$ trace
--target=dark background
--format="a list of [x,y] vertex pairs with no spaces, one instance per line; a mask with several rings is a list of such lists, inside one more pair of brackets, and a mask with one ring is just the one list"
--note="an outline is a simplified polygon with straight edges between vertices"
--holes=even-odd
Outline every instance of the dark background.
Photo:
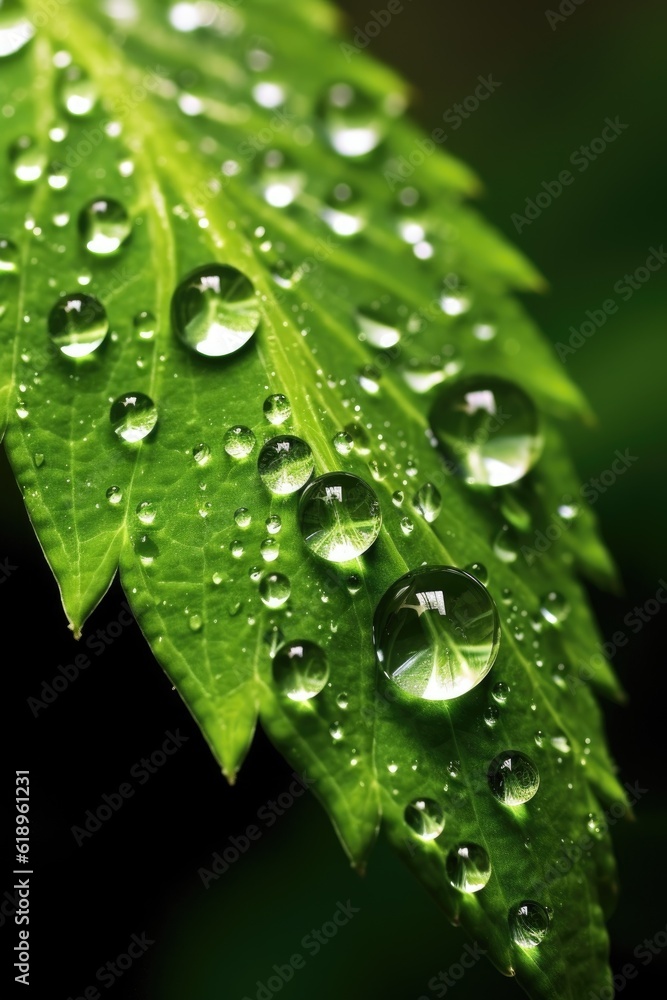
[[[227,787],[189,715],[132,624],[54,703],[34,718],[25,701],[78,652],[66,628],[56,590],[10,474],[3,463],[0,501],[3,528],[0,552],[15,568],[1,587],[4,628],[4,667],[12,694],[3,704],[10,767],[31,767],[34,875],[31,931],[37,974],[32,995],[60,1000],[82,996],[100,967],[125,951],[133,933],[155,941],[113,988],[116,997],[198,1000],[250,997],[309,931],[332,917],[337,901],[350,899],[361,911],[280,993],[291,1000],[384,997],[411,1000],[428,994],[427,980],[456,961],[465,943],[381,841],[364,880],[351,873],[328,820],[310,795],[299,799],[261,839],[206,891],[196,871],[256,819],[257,809],[289,788],[290,771],[260,733],[235,789]],[[447,148],[476,169],[487,187],[481,206],[485,216],[517,243],[549,279],[550,291],[528,303],[547,336],[557,343],[611,295],[615,282],[644,263],[650,248],[667,239],[663,159],[667,9],[663,3],[586,0],[552,30],[541,3],[407,0],[402,10],[368,48],[400,70],[415,86],[414,113],[429,131],[439,125],[444,111],[473,92],[479,76],[493,75],[502,85],[452,136]],[[638,460],[596,504],[605,537],[620,564],[626,591],[620,598],[591,592],[606,637],[619,628],[627,611],[653,597],[667,571],[661,540],[665,504],[659,448],[664,430],[665,331],[658,304],[666,280],[659,271],[567,363],[594,406],[600,426],[569,433],[582,481],[609,467],[616,449],[629,450]],[[607,708],[608,732],[623,779],[648,789],[636,809],[637,823],[619,823],[614,832],[623,888],[611,926],[614,971],[633,959],[633,948],[666,927],[665,832],[659,802],[665,786],[664,612],[646,624],[613,661],[631,698],[627,709]],[[570,153],[600,134],[605,118],[618,116],[629,127],[550,208],[517,236],[509,217],[568,165]],[[166,730],[178,728],[189,740],[145,783],[96,834],[78,848],[69,829],[129,777],[133,764],[160,748]],[[491,994],[498,1000],[521,994],[481,961],[455,989],[460,998]],[[628,999],[657,996],[665,987],[665,962],[660,955],[622,991]],[[87,628],[87,636],[117,620],[124,595],[115,585]],[[367,0],[345,0],[352,30],[371,20]],[[0,916],[0,941],[10,945],[11,923]],[[12,885],[3,873],[0,894]]]

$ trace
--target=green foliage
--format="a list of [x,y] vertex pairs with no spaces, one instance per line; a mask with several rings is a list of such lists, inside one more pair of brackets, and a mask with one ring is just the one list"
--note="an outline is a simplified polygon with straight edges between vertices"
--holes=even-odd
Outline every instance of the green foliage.
[[[17,273],[0,273],[1,396],[7,449],[34,527],[61,589],[64,608],[76,637],[118,571],[129,602],[155,655],[187,703],[230,781],[245,758],[258,719],[293,767],[308,774],[353,864],[363,869],[382,821],[391,841],[452,919],[462,923],[503,973],[513,972],[532,997],[576,1000],[608,982],[604,923],[615,877],[608,836],[589,833],[589,816],[624,798],[608,754],[592,687],[618,698],[620,689],[598,650],[599,639],[576,571],[611,585],[615,574],[588,509],[568,523],[557,515],[565,497],[578,495],[578,483],[561,443],[555,421],[589,417],[585,404],[511,292],[539,287],[539,275],[463,202],[477,187],[470,171],[440,151],[424,156],[407,181],[421,194],[416,209],[400,207],[398,170],[419,147],[420,134],[401,115],[405,88],[390,72],[356,52],[344,58],[331,9],[312,0],[219,7],[214,24],[189,34],[170,27],[164,4],[141,0],[139,19],[109,24],[92,3],[64,3],[21,50],[0,60],[4,147],[30,135],[40,177],[33,184],[16,177],[16,151],[1,174],[2,234],[19,246]],[[485,564],[503,628],[499,658],[485,681],[451,703],[390,698],[378,677],[372,640],[372,613],[391,582],[425,562],[432,565]],[[475,492],[446,470],[426,434],[435,389],[416,393],[404,377],[424,368],[438,377],[491,372],[522,385],[539,407],[545,431],[543,458],[519,486]],[[296,496],[270,497],[256,470],[262,440],[285,431],[309,443],[318,474],[342,468],[373,484],[385,519],[379,539],[366,555],[341,567],[314,559],[300,542]],[[212,260],[235,266],[250,277],[261,299],[261,326],[246,349],[221,360],[198,357],[174,337],[170,316],[172,292],[189,271]],[[344,78],[372,99],[382,140],[377,150],[355,160],[335,154],[325,136],[318,104],[326,87]],[[88,359],[63,357],[47,334],[48,315],[59,296],[77,291],[95,295],[108,311],[111,335]],[[315,699],[295,704],[275,691],[270,651],[279,636],[314,641],[327,653],[331,683]],[[132,234],[115,256],[95,258],[83,246],[76,222],[84,205],[98,197],[118,199],[132,218]],[[486,775],[490,759],[511,748],[528,754],[540,770],[540,792],[520,810],[503,807],[489,792]],[[109,403],[126,392],[145,392],[158,406],[157,429],[134,446],[120,441],[109,423]],[[447,852],[462,841],[483,845],[493,873],[485,890],[470,896],[453,889],[445,870]],[[395,347],[381,350],[360,339],[355,309],[387,295],[398,310],[404,335]],[[507,912],[527,898],[553,910],[550,932],[538,949],[522,949],[510,941]],[[438,840],[423,841],[405,824],[405,805],[424,796],[442,803],[446,823]],[[288,208],[266,202],[267,151],[281,151],[289,181],[299,193]],[[470,312],[447,316],[438,305],[440,280],[449,274],[464,275],[474,303]],[[257,575],[275,570],[289,577],[292,595],[282,609],[267,609],[259,598]],[[573,609],[561,626],[534,630],[542,594],[556,590]],[[67,81],[79,97],[86,89],[63,63],[67,51],[96,94],[93,108],[80,117],[67,110]],[[245,461],[224,451],[224,433],[233,424],[252,428],[259,444]],[[437,485],[443,510],[432,524],[418,515],[410,501],[425,481]],[[277,429],[266,423],[261,404],[273,392],[288,396],[293,416]],[[355,236],[332,231],[323,214],[331,204],[362,221]],[[499,559],[493,541],[510,518],[519,555],[512,563]],[[370,443],[341,456],[332,443],[336,433],[365,428]],[[284,87],[284,105],[263,108],[251,89],[261,81]],[[499,680],[511,689],[493,728],[483,720]],[[401,218],[424,227],[420,257],[398,232]],[[363,391],[357,375],[369,363],[381,374],[376,395]],[[277,561],[265,565],[260,544],[269,536],[281,546]],[[332,201],[332,190],[343,183],[352,188],[354,207]],[[472,334],[477,323],[492,324],[498,335],[485,341]],[[239,506],[251,511],[251,526],[242,529],[233,518]],[[281,532],[267,536],[266,518],[279,516]],[[143,311],[155,316],[138,330],[133,318]],[[562,862],[571,843],[579,846],[577,860]],[[202,443],[211,451],[207,463],[194,459]],[[346,582],[353,573],[361,583],[354,595]],[[406,495],[400,509],[391,500],[397,489]],[[46,180],[72,174],[65,187]]]

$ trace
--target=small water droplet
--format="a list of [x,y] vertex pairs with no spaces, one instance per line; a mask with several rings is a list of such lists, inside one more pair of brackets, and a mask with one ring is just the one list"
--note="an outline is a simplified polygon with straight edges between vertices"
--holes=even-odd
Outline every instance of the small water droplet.
[[405,495],[403,491],[397,489],[392,495],[392,500],[393,504],[397,507],[401,507],[405,499]]
[[361,388],[370,395],[377,395],[380,390],[381,373],[372,365],[364,365],[357,374],[357,379]]
[[0,237],[0,277],[5,275],[17,273],[19,268],[19,250],[15,243],[11,240],[5,237]]
[[329,732],[332,739],[336,742],[341,741],[344,735],[342,725],[338,722],[334,722],[329,728]]
[[336,703],[338,707],[342,710],[347,710],[349,702],[349,700],[347,692],[340,692],[336,699]]
[[110,419],[114,432],[123,440],[129,443],[137,442],[148,436],[156,426],[158,418],[157,409],[151,398],[141,392],[121,394],[112,404],[110,408]]
[[156,320],[155,316],[149,311],[144,310],[137,313],[133,320],[133,325],[136,332],[140,339],[145,340],[151,340],[155,334]]
[[190,614],[188,618],[188,622],[190,629],[194,632],[198,632],[202,629],[203,625],[203,620],[200,614]]
[[430,798],[419,798],[410,802],[405,808],[404,817],[406,823],[415,834],[423,840],[428,841],[437,838],[443,831],[445,824],[444,812],[438,802]]
[[540,604],[540,612],[545,621],[552,625],[559,625],[564,622],[568,615],[570,610],[570,606],[566,598],[558,592],[551,591],[542,598]]
[[194,447],[192,451],[193,458],[196,464],[200,466],[205,466],[210,461],[211,455],[210,447],[205,443],[201,442]]
[[35,452],[33,456],[33,461],[36,468],[41,468],[44,464],[45,458],[43,453]]
[[263,603],[268,607],[274,609],[282,607],[290,597],[291,587],[289,579],[281,573],[269,573],[262,577],[259,586],[259,592]]
[[484,721],[489,728],[494,728],[499,719],[500,715],[498,708],[494,706],[488,706],[484,713]]
[[488,591],[469,575],[451,567],[423,567],[404,575],[387,590],[377,607],[374,619],[374,642],[378,661],[385,675],[407,693],[428,700],[448,700],[459,697],[475,687],[486,676],[496,659],[500,641],[500,627],[498,613]]
[[243,459],[250,455],[256,445],[256,440],[254,432],[248,427],[241,425],[237,425],[228,429],[224,435],[223,444],[226,453],[236,459]]
[[474,893],[479,891],[487,885],[492,873],[491,865],[488,854],[484,848],[474,843],[461,843],[450,850],[446,859],[446,872],[451,885],[456,889],[465,893]]
[[278,558],[280,551],[280,545],[276,538],[267,538],[262,541],[260,545],[260,552],[265,562],[273,562]]
[[524,948],[533,948],[541,944],[549,932],[550,924],[550,916],[546,908],[534,901],[526,900],[511,908],[508,915],[508,920],[510,932],[513,942],[517,945]]
[[114,505],[119,504],[122,500],[123,496],[122,491],[120,487],[114,485],[108,488],[106,492],[106,498],[110,504]]
[[272,394],[264,401],[263,408],[263,413],[268,422],[273,425],[280,425],[287,421],[291,416],[292,411],[289,401],[285,395],[281,394]]
[[220,357],[234,353],[247,343],[258,327],[261,317],[258,296],[250,279],[237,269],[228,265],[210,264],[199,268],[189,274],[178,286],[172,298],[172,323],[174,331],[184,344],[199,355],[210,357]]
[[598,840],[603,839],[606,831],[606,823],[600,817],[593,813],[589,813],[586,826],[588,831]]
[[141,561],[142,565],[147,566],[151,565],[159,553],[158,547],[149,535],[141,535],[136,540],[134,544],[134,548]]
[[34,184],[40,179],[47,165],[47,159],[45,153],[32,137],[24,135],[15,140],[10,147],[8,153],[14,176],[21,184]]
[[487,775],[490,787],[494,796],[505,805],[510,806],[521,805],[533,798],[538,790],[540,781],[538,769],[528,756],[519,751],[509,750],[498,754],[490,764]]
[[279,649],[273,661],[273,679],[279,691],[290,699],[297,702],[306,701],[314,697],[322,691],[327,683],[329,671],[326,654],[319,646],[309,640],[291,640]]
[[415,508],[427,522],[431,523],[436,520],[442,509],[442,500],[440,492],[434,484],[427,482],[418,490],[413,499],[413,504]]
[[414,525],[412,521],[406,516],[401,519],[400,524],[401,529],[406,536],[412,533],[414,529]]
[[518,556],[519,546],[513,529],[508,525],[503,525],[494,540],[493,545],[494,554],[504,563],[509,564],[515,562]]
[[333,149],[342,156],[352,158],[364,156],[373,151],[380,143],[384,135],[384,126],[382,118],[374,100],[347,82],[340,82],[328,88],[319,102],[319,113],[322,118],[326,135]]
[[314,461],[311,449],[307,443],[298,437],[285,435],[273,438],[264,444],[258,458],[258,472],[265,486],[273,493],[279,495],[286,495],[296,492],[307,483],[314,469]]
[[346,583],[346,587],[349,593],[353,596],[358,593],[361,588],[362,582],[360,578],[357,575],[353,574],[347,578]]
[[380,300],[357,310],[356,319],[364,339],[375,348],[385,350],[395,346],[401,338],[400,321],[396,305]]
[[[68,186],[71,174],[70,169],[64,164],[58,161],[53,161],[48,164],[47,175],[48,183],[52,190],[56,191],[63,190]],[[66,225],[70,215],[66,214],[66,221],[57,223],[61,225]],[[60,215],[55,218],[61,219]]]
[[65,111],[73,117],[84,117],[90,114],[96,105],[98,98],[97,86],[78,66],[70,65],[65,70],[61,79],[60,92],[60,100]]
[[131,222],[125,207],[115,199],[107,198],[98,198],[90,202],[81,210],[78,221],[79,232],[85,248],[94,256],[106,256],[116,253],[131,233]]
[[234,519],[237,525],[238,526],[245,529],[251,524],[251,514],[248,508],[244,507],[238,507],[234,514]]
[[495,684],[491,692],[494,699],[497,703],[502,705],[506,704],[511,689],[509,685],[501,681]]
[[354,446],[354,442],[351,436],[346,431],[340,431],[333,437],[333,443],[336,450],[340,455],[346,456],[350,454]]
[[107,315],[103,306],[95,297],[82,293],[73,293],[61,297],[52,308],[48,318],[48,332],[53,342],[66,357],[73,358],[81,358],[90,356],[105,340],[109,327]]
[[338,563],[357,558],[369,549],[378,536],[382,521],[379,502],[375,493],[362,479],[349,473],[335,472],[317,478],[305,489],[299,504],[299,526],[303,540],[311,552],[328,561]]
[[143,501],[138,504],[136,511],[137,516],[141,523],[148,525],[152,524],[155,520],[157,512],[157,505],[149,501]]
[[230,552],[233,558],[239,559],[243,556],[244,552],[244,547],[243,543],[239,540],[234,540],[229,544]]

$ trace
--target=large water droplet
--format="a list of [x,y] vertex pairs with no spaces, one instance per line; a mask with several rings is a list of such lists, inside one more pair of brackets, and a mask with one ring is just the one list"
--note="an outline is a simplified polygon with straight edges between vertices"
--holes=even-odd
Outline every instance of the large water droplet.
[[468,483],[498,487],[517,481],[529,471],[538,459],[542,449],[542,442],[537,411],[531,399],[517,385],[495,376],[471,376],[441,389],[431,409],[430,418],[431,426],[447,457]]
[[540,780],[537,768],[527,755],[515,750],[501,752],[494,758],[489,767],[487,776],[491,790],[495,797],[505,805],[512,806],[521,805],[533,798],[539,787]]
[[14,274],[18,271],[19,265],[19,251],[17,246],[9,239],[4,237],[0,237],[0,276],[8,274]]
[[463,893],[474,893],[479,891],[487,885],[492,873],[490,860],[486,851],[483,847],[473,843],[461,843],[448,852],[446,863],[446,871],[451,885]]
[[439,803],[430,798],[419,798],[410,802],[406,807],[404,813],[405,822],[420,838],[427,841],[437,838],[443,831],[445,824],[444,812]]
[[230,265],[209,264],[195,270],[186,277],[177,288],[172,299],[172,326],[183,343],[198,354],[209,357],[225,356],[235,352],[248,342],[258,327],[261,316],[258,297],[253,284],[247,276]]
[[461,696],[479,684],[492,667],[498,652],[500,637],[499,617],[494,603],[486,589],[475,579],[463,571],[450,567],[423,567],[404,575],[387,590],[377,607],[374,618],[374,642],[378,661],[385,675],[407,693],[428,700],[449,700]]
[[102,343],[107,335],[109,326],[106,312],[103,306],[95,297],[80,293],[73,293],[64,296],[57,301],[48,316],[48,332],[54,343],[65,356],[72,358],[81,358],[91,355]]
[[322,691],[328,679],[328,665],[326,655],[318,645],[308,640],[291,640],[279,649],[273,660],[273,678],[280,692],[294,701],[305,701],[311,699]]
[[115,253],[131,233],[131,222],[128,214],[122,203],[110,198],[100,198],[92,201],[81,210],[78,221],[79,230],[85,247],[89,252],[97,256],[105,256]]
[[262,577],[259,586],[260,597],[265,605],[270,608],[275,609],[282,607],[290,597],[291,589],[289,578],[279,573],[269,573]]
[[533,948],[539,945],[548,934],[550,926],[550,915],[546,908],[534,901],[526,900],[511,908],[508,915],[508,920],[511,936],[514,943],[523,948]]
[[440,492],[435,485],[429,482],[423,485],[418,491],[413,499],[413,504],[415,508],[428,523],[432,522],[439,516],[442,506],[442,501]]
[[329,87],[320,101],[319,109],[330,144],[335,151],[346,157],[357,157],[366,155],[377,147],[385,134],[382,119],[374,101],[347,83],[342,82]]
[[32,184],[39,180],[46,168],[47,158],[40,146],[29,136],[21,136],[9,147],[9,158],[15,178],[23,184]]
[[282,394],[272,394],[264,401],[263,408],[264,415],[268,422],[274,425],[279,425],[287,421],[291,416],[292,411],[290,403],[287,397]]
[[288,435],[284,435],[268,440],[261,450],[258,459],[258,472],[265,486],[274,494],[283,495],[294,493],[307,483],[314,469],[314,459],[309,445],[300,438]]
[[256,438],[254,432],[249,428],[242,425],[237,425],[228,429],[224,435],[223,444],[225,450],[227,454],[236,459],[246,458],[254,449],[256,442]]
[[360,478],[349,473],[335,472],[317,478],[304,491],[299,504],[299,525],[303,539],[310,550],[323,559],[334,563],[344,562],[357,557],[369,549],[378,536],[382,521],[380,506],[375,492]]
[[559,625],[566,619],[570,611],[570,607],[566,598],[558,592],[552,591],[547,594],[541,599],[540,608],[540,612],[543,618],[549,623],[553,625]]
[[0,9],[0,58],[10,56],[19,51],[32,39],[35,33],[35,26],[28,17],[21,3],[16,0],[5,0]]
[[139,392],[121,394],[112,404],[110,410],[110,421],[115,432],[122,440],[131,443],[137,442],[148,436],[154,428],[158,419],[157,408],[149,396]]

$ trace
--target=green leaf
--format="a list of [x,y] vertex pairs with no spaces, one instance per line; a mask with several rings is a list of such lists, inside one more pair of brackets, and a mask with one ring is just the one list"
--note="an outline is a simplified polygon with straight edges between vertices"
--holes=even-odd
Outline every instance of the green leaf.
[[[359,53],[343,51],[330,6],[308,0],[215,7],[213,22],[188,33],[169,24],[167,5],[144,0],[117,8],[127,20],[106,21],[99,4],[64,2],[50,18],[36,1],[25,8],[36,35],[0,62],[7,167],[1,172],[2,232],[20,248],[16,273],[0,272],[0,354],[6,447],[34,527],[58,582],[69,624],[77,638],[117,572],[149,645],[192,711],[228,779],[234,780],[259,720],[293,767],[308,775],[354,865],[364,868],[380,825],[451,919],[462,923],[503,973],[513,973],[533,998],[577,999],[609,982],[604,923],[614,879],[609,837],[588,832],[607,805],[626,801],[609,757],[592,685],[618,699],[623,694],[598,648],[599,641],[576,569],[612,586],[616,575],[586,504],[573,522],[558,512],[579,489],[556,426],[557,418],[591,418],[587,406],[511,292],[542,285],[536,271],[464,202],[478,185],[467,168],[440,151],[424,154],[420,134],[402,115],[406,91],[393,74]],[[502,621],[501,651],[491,673],[467,695],[445,703],[391,695],[378,673],[372,639],[373,614],[382,595],[401,576],[423,564],[461,567],[483,562]],[[458,372],[501,375],[526,389],[541,411],[546,445],[538,466],[516,486],[476,492],[448,472],[428,435],[434,393],[422,380],[453,382]],[[296,496],[272,497],[257,474],[257,452],[265,439],[285,431],[309,442],[317,474],[343,469],[373,484],[384,517],[380,538],[364,556],[340,567],[314,558],[300,540]],[[175,338],[170,317],[173,290],[194,269],[215,260],[247,274],[260,297],[261,325],[249,345],[223,360],[198,356]],[[320,95],[340,79],[367,95],[382,142],[366,156],[351,159],[333,151],[322,122]],[[106,308],[112,333],[89,358],[66,358],[48,337],[49,314],[59,296],[77,291],[96,296]],[[327,654],[331,681],[317,697],[297,704],[281,695],[272,677],[271,653],[281,638],[315,641]],[[118,200],[131,218],[131,237],[109,258],[89,254],[76,225],[83,206],[99,198]],[[510,749],[526,752],[540,771],[540,792],[519,809],[502,806],[488,790],[489,761]],[[157,407],[158,427],[134,446],[119,440],[109,421],[109,404],[123,393],[146,393]],[[467,841],[485,848],[493,871],[485,889],[470,895],[453,889],[445,869],[448,851]],[[381,298],[394,304],[403,335],[395,348],[379,350],[360,337],[356,309]],[[549,934],[537,949],[518,947],[509,935],[508,911],[527,898],[553,910]],[[431,798],[444,809],[445,831],[434,841],[418,838],[403,816],[408,802]],[[453,273],[468,282],[473,308],[452,317],[439,308],[440,280]],[[291,596],[282,609],[266,608],[258,596],[258,577],[275,569],[290,579]],[[282,208],[266,202],[266,184],[277,181],[265,154],[280,151],[295,200]],[[259,445],[241,461],[224,452],[224,434],[234,424],[252,428]],[[559,626],[540,625],[540,601],[551,590],[564,596],[573,610]],[[428,481],[440,491],[443,510],[432,524],[418,515],[412,497]],[[289,398],[292,419],[276,429],[263,416],[263,401],[276,392]],[[509,524],[515,561],[500,559],[494,541]],[[348,455],[338,453],[332,439],[346,428],[357,442]],[[364,392],[358,372],[371,363],[379,392]],[[345,236],[331,209],[351,215],[360,232]],[[415,250],[399,233],[406,222],[423,229]],[[403,208],[398,197],[408,185],[420,193],[416,208]],[[491,690],[500,682],[510,688],[504,704],[497,706]],[[252,524],[240,528],[233,512],[248,507]],[[17,9],[5,4],[0,37]],[[279,534],[267,534],[268,517],[281,519]]]

